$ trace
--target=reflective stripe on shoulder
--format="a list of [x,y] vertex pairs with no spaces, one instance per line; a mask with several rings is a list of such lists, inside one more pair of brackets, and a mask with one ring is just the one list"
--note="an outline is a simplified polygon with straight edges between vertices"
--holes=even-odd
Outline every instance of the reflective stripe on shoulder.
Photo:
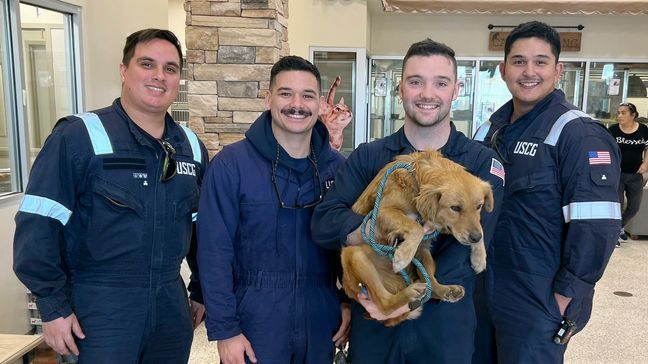
[[82,119],[87,129],[94,149],[95,155],[109,154],[113,153],[112,145],[105,129],[100,119],[96,114],[88,112],[74,115]]
[[187,137],[188,138],[192,149],[194,160],[199,163],[202,163],[202,155],[198,138],[192,130],[182,125],[178,124],[182,129],[185,133]]
[[578,118],[587,118],[591,119],[591,116],[579,110],[569,110],[561,115],[554,123],[551,129],[544,142],[544,143],[555,147],[565,126],[571,121]]
[[18,211],[40,215],[45,217],[49,217],[58,220],[62,225],[66,225],[73,211],[71,211],[61,204],[53,200],[44,197],[25,194],[22,200]]
[[621,210],[619,202],[603,201],[596,201],[594,202],[580,202],[570,203],[569,205],[563,206],[563,214],[566,224],[572,220],[603,219],[621,220]]
[[489,131],[492,124],[488,119],[487,121],[482,124],[474,135],[472,140],[483,142]]

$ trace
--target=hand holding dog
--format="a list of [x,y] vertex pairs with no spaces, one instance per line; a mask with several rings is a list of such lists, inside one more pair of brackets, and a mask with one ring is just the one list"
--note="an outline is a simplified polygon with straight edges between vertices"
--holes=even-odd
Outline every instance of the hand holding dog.
[[245,364],[245,354],[249,359],[251,363],[256,363],[257,361],[253,350],[251,344],[243,334],[240,334],[231,338],[223,340],[219,340],[217,344],[218,353],[221,361],[224,364]]
[[[364,243],[361,233],[361,226],[347,235],[346,246],[358,245]],[[426,221],[423,226],[425,236],[430,233],[435,230],[430,224],[430,223]],[[384,239],[378,228],[375,231],[375,237],[376,241],[380,241]],[[419,218],[416,214],[408,214],[407,217],[415,221]],[[369,223],[366,226],[366,235],[369,235]]]
[[407,304],[399,308],[394,311],[389,315],[384,315],[369,297],[365,296],[365,294],[361,293],[357,295],[358,301],[364,308],[369,315],[374,319],[380,321],[384,321],[393,318],[398,317],[410,311],[409,307]]
[[350,303],[341,303],[341,322],[340,326],[338,330],[332,339],[336,347],[341,347],[345,345],[348,340],[349,333],[350,329],[351,318]]

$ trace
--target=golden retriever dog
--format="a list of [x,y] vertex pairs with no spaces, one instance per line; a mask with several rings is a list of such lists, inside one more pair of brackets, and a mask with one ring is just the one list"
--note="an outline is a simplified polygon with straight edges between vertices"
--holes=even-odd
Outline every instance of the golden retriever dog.
[[[343,287],[347,295],[355,300],[362,289],[359,284],[365,285],[371,299],[383,314],[388,315],[398,308],[407,304],[416,307],[425,293],[426,285],[424,280],[410,263],[414,255],[422,263],[431,279],[432,298],[454,303],[464,297],[464,287],[457,285],[442,285],[434,278],[435,263],[431,255],[429,241],[423,241],[424,228],[411,217],[418,215],[440,233],[453,235],[459,242],[471,248],[471,266],[477,274],[486,268],[486,255],[480,218],[481,210],[493,211],[493,196],[490,184],[467,172],[462,166],[447,159],[435,151],[425,151],[399,156],[382,169],[352,206],[354,212],[365,216],[373,209],[378,188],[386,171],[397,162],[409,163],[413,168],[413,172],[401,167],[390,174],[384,187],[376,221],[376,236],[381,244],[396,246],[393,263],[388,257],[377,254],[368,243],[342,248]],[[421,312],[421,308],[383,322],[387,326],[393,326],[404,320],[417,318]],[[412,279],[412,284],[407,286],[399,272],[405,268]]]

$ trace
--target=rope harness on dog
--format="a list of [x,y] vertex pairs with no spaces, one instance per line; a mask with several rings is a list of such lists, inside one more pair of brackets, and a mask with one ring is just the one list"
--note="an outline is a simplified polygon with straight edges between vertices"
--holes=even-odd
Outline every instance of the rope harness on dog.
[[[412,164],[401,162],[396,163],[386,171],[378,187],[375,200],[374,207],[365,217],[361,225],[361,234],[365,243],[369,244],[376,253],[382,256],[387,256],[393,263],[396,247],[384,245],[376,242],[375,237],[375,232],[376,218],[382,196],[383,189],[386,184],[389,175],[397,169],[403,168],[411,172],[415,172]],[[432,291],[430,277],[422,264],[415,256],[412,261],[419,273],[425,281],[426,285],[425,294],[421,300],[421,304],[427,301],[431,298]],[[411,283],[411,279],[404,268],[400,273],[408,287]],[[438,230],[424,236],[423,240],[435,239],[439,234]],[[366,223],[370,221],[369,236],[366,233]],[[417,220],[419,223],[423,223],[422,218],[419,216]]]

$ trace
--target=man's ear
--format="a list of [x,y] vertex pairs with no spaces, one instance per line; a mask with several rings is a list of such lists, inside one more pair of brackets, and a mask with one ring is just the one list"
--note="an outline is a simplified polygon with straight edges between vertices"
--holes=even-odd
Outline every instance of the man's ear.
[[271,91],[269,90],[266,94],[265,99],[264,97],[265,110],[270,110],[270,101]]
[[119,68],[120,75],[122,83],[124,82],[125,78],[125,72],[127,68],[128,67],[123,64],[124,63],[120,63]]

